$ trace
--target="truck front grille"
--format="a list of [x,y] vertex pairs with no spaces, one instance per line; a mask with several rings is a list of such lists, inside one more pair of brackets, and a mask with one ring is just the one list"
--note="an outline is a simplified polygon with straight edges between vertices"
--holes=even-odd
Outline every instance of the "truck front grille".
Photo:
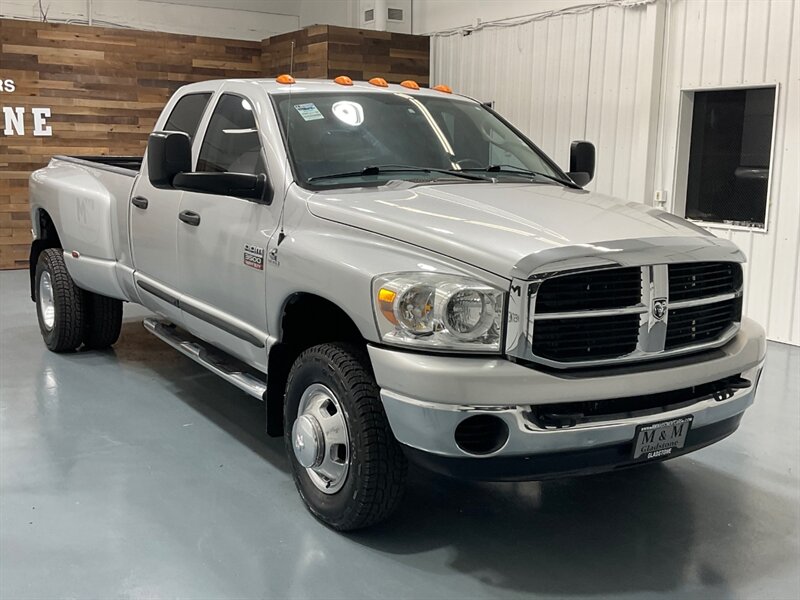
[[623,360],[643,360],[708,348],[724,343],[735,333],[741,320],[742,271],[739,263],[721,262],[703,262],[587,270],[575,273],[555,274],[532,283],[529,309],[532,324],[531,349],[533,360],[555,367],[589,366],[614,363]]
[[741,321],[742,299],[739,297],[710,304],[676,309],[670,312],[665,345],[665,349],[669,350],[703,342],[717,340],[733,323]]
[[538,313],[546,313],[603,309],[636,304],[641,298],[641,269],[636,267],[585,272],[563,277],[555,277],[545,280],[540,287],[536,308]]
[[637,344],[639,317],[636,313],[604,317],[544,320],[536,322],[533,348],[536,355],[553,361],[566,362],[578,360],[593,360],[616,357],[635,351]]
[[736,263],[717,263],[702,262],[696,263],[675,264],[669,267],[669,298],[671,302],[709,297],[734,292],[740,289],[742,285],[742,273],[741,266]]

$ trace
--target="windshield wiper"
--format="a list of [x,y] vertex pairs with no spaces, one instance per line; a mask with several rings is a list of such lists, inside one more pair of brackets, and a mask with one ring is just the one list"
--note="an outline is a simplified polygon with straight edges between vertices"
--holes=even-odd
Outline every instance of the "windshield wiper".
[[324,179],[334,179],[364,176],[371,176],[386,173],[419,172],[422,173],[438,173],[475,181],[491,181],[485,177],[479,175],[466,173],[460,171],[428,167],[397,165],[382,165],[380,166],[369,166],[359,171],[346,172],[315,176],[308,178],[308,182]]
[[531,177],[541,177],[571,188],[582,189],[573,182],[544,173],[529,170],[512,165],[500,164],[495,165],[491,165],[485,168],[474,168],[462,169],[465,171],[482,171],[492,173],[508,173]]

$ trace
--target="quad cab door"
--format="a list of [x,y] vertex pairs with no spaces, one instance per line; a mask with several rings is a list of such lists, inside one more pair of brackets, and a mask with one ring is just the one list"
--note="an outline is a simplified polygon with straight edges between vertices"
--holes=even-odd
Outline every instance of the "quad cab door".
[[[190,191],[183,191],[178,214],[177,251],[184,326],[196,335],[254,366],[265,369],[267,332],[265,267],[268,242],[278,225],[279,206],[237,197]],[[201,141],[195,172],[227,172],[268,175],[267,163],[252,102],[244,96],[232,93],[222,93],[217,98]]]
[[[136,285],[143,305],[175,322],[180,322],[181,313],[175,300],[179,295],[178,258],[177,250],[178,216],[183,191],[171,189],[156,189],[149,181],[146,164],[136,182],[130,201],[130,218],[131,242]],[[195,135],[204,113],[212,96],[210,92],[188,94],[180,97],[171,109],[166,121],[158,129],[165,131],[182,131],[191,137]]]

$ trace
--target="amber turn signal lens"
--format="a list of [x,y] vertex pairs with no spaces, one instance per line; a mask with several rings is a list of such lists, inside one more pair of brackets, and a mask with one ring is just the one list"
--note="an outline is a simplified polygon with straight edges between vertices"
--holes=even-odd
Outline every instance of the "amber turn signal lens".
[[419,90],[420,88],[419,84],[416,82],[412,80],[406,80],[400,83],[400,85],[406,88],[415,90]]
[[351,78],[347,76],[343,75],[342,75],[335,78],[334,82],[340,85],[348,86],[352,86],[353,82]]
[[280,84],[293,84],[295,83],[295,79],[290,75],[286,74],[281,74],[276,78],[276,82]]
[[369,80],[369,83],[376,86],[381,87],[388,87],[388,84],[386,80],[382,78],[376,77]]
[[452,89],[448,86],[446,85],[441,84],[437,85],[432,88],[433,90],[441,92],[450,94],[452,93]]
[[384,317],[393,324],[397,324],[397,320],[394,313],[393,303],[396,297],[396,293],[393,291],[385,288],[381,288],[378,293],[378,304],[381,312]]

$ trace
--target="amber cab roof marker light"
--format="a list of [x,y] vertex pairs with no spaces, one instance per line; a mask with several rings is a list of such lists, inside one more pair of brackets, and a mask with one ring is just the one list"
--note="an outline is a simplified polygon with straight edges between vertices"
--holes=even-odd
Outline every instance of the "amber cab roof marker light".
[[276,77],[275,81],[280,84],[293,84],[295,83],[295,79],[290,75],[286,74],[282,74],[277,77]]
[[448,86],[446,85],[441,84],[434,86],[432,89],[439,92],[451,94],[452,93],[452,89]]
[[399,84],[403,87],[414,90],[419,90],[420,88],[419,84],[415,81],[411,80],[404,80]]
[[386,80],[382,78],[378,77],[375,77],[369,80],[370,85],[371,84],[380,87],[388,87],[388,84]]
[[341,85],[347,86],[351,86],[354,84],[353,83],[352,79],[348,76],[344,75],[341,75],[336,77],[333,81],[338,84]]

